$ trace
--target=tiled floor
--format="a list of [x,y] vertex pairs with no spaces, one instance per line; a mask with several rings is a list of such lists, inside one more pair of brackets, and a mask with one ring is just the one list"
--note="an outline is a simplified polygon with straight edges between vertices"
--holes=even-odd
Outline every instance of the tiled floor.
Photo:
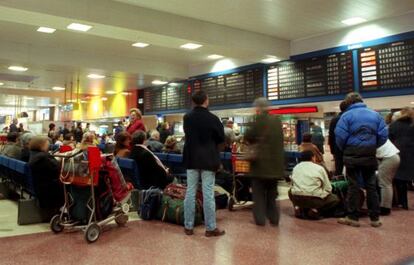
[[[258,227],[253,224],[250,210],[241,210],[233,212],[221,209],[218,213],[218,225],[226,230],[227,234],[220,238],[207,238],[203,236],[204,227],[197,227],[195,235],[190,237],[183,234],[182,227],[158,222],[132,221],[125,227],[119,228],[114,225],[109,226],[95,244],[86,244],[80,231],[56,235],[50,232],[37,233],[28,235],[0,238],[0,264],[8,265],[15,264],[179,264],[324,264],[391,264],[414,253],[414,211],[395,210],[391,216],[383,218],[384,226],[377,229],[370,227],[367,219],[361,219],[362,227],[355,228],[338,225],[335,219],[329,219],[318,221],[307,221],[295,219],[289,202],[285,200],[281,202],[281,222],[279,227]],[[414,199],[414,196],[410,196],[411,203]]]

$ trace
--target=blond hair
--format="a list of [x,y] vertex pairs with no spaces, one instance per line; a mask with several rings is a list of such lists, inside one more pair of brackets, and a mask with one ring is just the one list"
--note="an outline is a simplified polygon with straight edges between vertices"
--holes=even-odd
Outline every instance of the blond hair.
[[138,119],[142,119],[142,112],[137,108],[131,108],[129,112],[131,115],[131,113],[135,113],[136,114]]

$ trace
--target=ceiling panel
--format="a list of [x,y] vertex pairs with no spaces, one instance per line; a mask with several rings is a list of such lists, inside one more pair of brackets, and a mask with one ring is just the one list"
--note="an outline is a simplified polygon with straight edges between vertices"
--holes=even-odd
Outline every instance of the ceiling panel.
[[339,22],[350,17],[361,16],[370,21],[403,14],[414,10],[414,0],[400,0],[396,1],[384,0],[207,0],[150,0],[113,0],[121,2],[170,13],[237,28],[265,34],[291,40],[309,37],[316,34],[340,29],[346,26]]

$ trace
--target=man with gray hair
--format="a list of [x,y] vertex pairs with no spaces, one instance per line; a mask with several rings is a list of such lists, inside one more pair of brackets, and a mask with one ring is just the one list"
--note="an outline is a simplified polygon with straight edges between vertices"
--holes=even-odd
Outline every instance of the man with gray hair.
[[153,152],[161,152],[164,146],[159,140],[160,140],[160,133],[156,130],[152,130],[150,133],[150,137],[146,143],[146,146]]
[[253,104],[256,111],[256,115],[254,121],[246,133],[245,138],[250,146],[252,154],[250,158],[251,169],[250,174],[252,181],[253,203],[254,201],[253,211],[254,219],[257,225],[265,225],[267,217],[272,225],[277,226],[279,222],[279,210],[276,203],[277,193],[277,185],[278,179],[284,179],[284,151],[282,127],[280,118],[277,116],[269,116],[268,111],[269,102],[264,98],[257,98]]

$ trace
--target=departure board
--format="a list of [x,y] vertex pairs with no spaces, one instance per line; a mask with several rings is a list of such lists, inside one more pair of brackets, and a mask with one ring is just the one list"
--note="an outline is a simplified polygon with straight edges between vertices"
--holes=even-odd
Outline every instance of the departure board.
[[254,99],[263,95],[263,71],[260,67],[259,69],[254,69],[242,71],[240,72],[201,79],[197,79],[193,81],[193,90],[196,91],[200,89],[205,90],[209,97],[210,106],[219,105],[243,103],[252,102]]
[[144,95],[143,100],[144,112],[151,112],[171,110],[184,109],[188,108],[190,105],[191,91],[188,91],[188,82],[181,82],[179,83],[171,83],[167,85],[160,87],[153,87],[144,89]]
[[269,100],[278,100],[330,95],[343,94],[353,91],[353,80],[354,76],[352,64],[352,52],[345,52],[343,53],[335,54],[328,56],[318,57],[302,61],[290,62],[283,62],[269,67],[267,71],[267,96]]
[[383,90],[403,88],[414,87],[414,40],[398,42],[362,49],[359,51],[360,83],[362,91],[368,91]]

